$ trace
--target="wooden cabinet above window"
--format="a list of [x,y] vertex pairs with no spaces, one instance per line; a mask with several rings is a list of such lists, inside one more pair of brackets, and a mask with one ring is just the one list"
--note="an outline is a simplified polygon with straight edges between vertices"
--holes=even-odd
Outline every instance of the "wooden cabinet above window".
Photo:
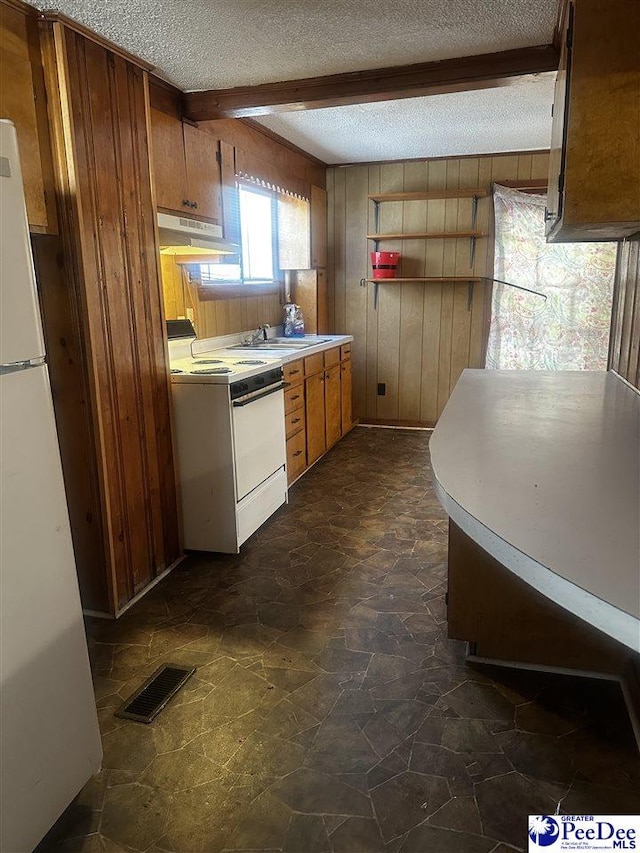
[[550,242],[616,240],[640,230],[640,51],[638,45],[640,26],[640,3],[636,0],[570,0],[567,6],[564,35],[556,86],[551,149],[547,219],[547,236]]
[[159,110],[151,109],[152,155],[156,200],[158,208],[209,220],[221,225],[221,183],[218,140],[212,135]]

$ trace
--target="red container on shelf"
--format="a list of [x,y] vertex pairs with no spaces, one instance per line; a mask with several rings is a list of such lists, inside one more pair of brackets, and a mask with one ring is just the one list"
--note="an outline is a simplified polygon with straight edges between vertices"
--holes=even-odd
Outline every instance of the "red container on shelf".
[[371,261],[372,265],[373,279],[384,279],[395,278],[400,254],[399,252],[393,252],[375,251],[371,253]]

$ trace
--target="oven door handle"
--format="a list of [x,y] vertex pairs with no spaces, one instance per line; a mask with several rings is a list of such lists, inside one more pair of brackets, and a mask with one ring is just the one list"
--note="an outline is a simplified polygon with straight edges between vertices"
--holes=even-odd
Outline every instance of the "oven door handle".
[[283,390],[286,383],[281,382],[276,385],[269,386],[267,389],[247,399],[241,400],[234,400],[231,404],[235,407],[243,407],[250,404],[278,391]]

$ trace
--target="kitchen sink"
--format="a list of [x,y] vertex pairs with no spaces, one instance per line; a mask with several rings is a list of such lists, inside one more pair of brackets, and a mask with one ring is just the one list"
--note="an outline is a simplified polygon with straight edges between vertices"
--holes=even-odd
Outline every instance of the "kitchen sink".
[[258,341],[251,343],[243,343],[229,347],[229,349],[258,349],[262,351],[269,350],[283,350],[302,349],[328,342],[332,339],[315,338],[314,340],[307,340],[292,338],[286,338],[273,338],[266,341]]
[[262,351],[269,350],[280,350],[303,349],[311,346],[314,344],[302,342],[291,343],[293,344],[275,343],[270,341],[266,342],[261,342],[259,341],[255,343],[245,343],[232,346],[227,349],[234,350],[258,350]]

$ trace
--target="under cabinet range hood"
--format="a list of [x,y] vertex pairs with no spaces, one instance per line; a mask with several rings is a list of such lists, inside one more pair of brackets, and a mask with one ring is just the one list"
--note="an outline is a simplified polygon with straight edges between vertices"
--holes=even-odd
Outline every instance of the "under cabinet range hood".
[[221,226],[176,215],[158,213],[159,242],[161,254],[180,256],[189,255],[193,256],[222,255],[231,255],[240,253],[240,246],[223,238]]

